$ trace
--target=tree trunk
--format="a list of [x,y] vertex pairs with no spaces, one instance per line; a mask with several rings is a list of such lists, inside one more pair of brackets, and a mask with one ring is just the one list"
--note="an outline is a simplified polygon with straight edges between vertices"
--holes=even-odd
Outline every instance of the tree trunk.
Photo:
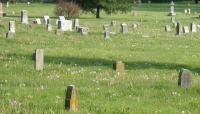
[[100,6],[97,6],[96,14],[96,18],[100,18]]
[[200,0],[195,0],[195,3],[198,4],[198,1]]

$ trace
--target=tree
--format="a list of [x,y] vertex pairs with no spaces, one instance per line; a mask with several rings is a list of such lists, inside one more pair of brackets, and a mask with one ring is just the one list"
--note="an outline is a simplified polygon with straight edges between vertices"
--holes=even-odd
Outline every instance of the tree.
[[102,8],[106,13],[110,14],[115,12],[118,11],[127,12],[125,11],[131,10],[131,4],[129,4],[133,2],[133,0],[74,0],[84,9],[82,10],[90,11],[94,13],[95,11],[96,15],[96,18],[100,18],[100,12]]

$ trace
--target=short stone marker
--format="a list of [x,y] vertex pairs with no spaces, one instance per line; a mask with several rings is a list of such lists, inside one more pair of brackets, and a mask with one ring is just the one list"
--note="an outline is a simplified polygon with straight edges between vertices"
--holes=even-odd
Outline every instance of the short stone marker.
[[78,32],[82,34],[83,35],[88,35],[89,29],[90,28],[84,27],[78,27]]
[[58,20],[65,20],[65,17],[63,16],[58,16]]
[[47,24],[45,25],[50,24],[50,17],[48,16],[44,16],[44,23]]
[[26,10],[22,10],[21,13],[21,20],[22,24],[28,24],[28,11]]
[[133,24],[132,27],[134,30],[138,28],[138,25],[137,24]]
[[171,30],[171,29],[170,25],[165,25],[165,32],[170,32]]
[[42,70],[43,70],[44,62],[44,50],[42,49],[36,49],[35,52],[35,69],[39,71]]
[[125,68],[125,66],[123,62],[122,61],[118,61],[113,64],[113,69],[118,72],[123,72]]
[[128,33],[127,23],[126,25],[126,23],[122,23],[121,26],[121,32],[124,34]]
[[171,21],[172,23],[176,22],[176,17],[174,16],[171,17]]
[[33,20],[33,24],[36,24],[41,25],[41,21],[40,18],[35,18],[37,19]]
[[174,10],[174,5],[175,5],[173,1],[171,1],[170,6],[170,11],[168,15],[171,16],[175,16],[176,14]]
[[52,25],[51,24],[47,24],[47,30],[48,32],[52,31]]
[[176,28],[176,35],[181,35],[182,31],[182,26],[180,22],[178,22]]
[[192,72],[190,70],[186,69],[184,69],[182,68],[179,73],[178,82],[178,86],[182,88],[190,88],[192,85]]
[[183,29],[183,33],[189,33],[189,27],[188,26],[184,26]]
[[148,4],[151,4],[151,0],[148,0]]
[[109,30],[105,30],[104,33],[104,37],[105,39],[109,39],[110,38],[110,34]]
[[104,31],[109,30],[109,26],[110,25],[106,24],[104,26],[103,24],[103,29]]
[[80,26],[79,19],[74,19],[73,26],[73,27],[77,32],[77,28]]
[[191,32],[197,32],[197,25],[193,22],[192,21],[190,28]]
[[6,34],[6,38],[13,38],[15,34],[15,21],[10,21],[9,24],[9,30]]
[[188,12],[188,10],[186,9],[184,9],[184,13],[187,14]]
[[69,85],[67,88],[66,92],[65,105],[65,109],[69,111],[77,112],[78,110],[78,101],[76,91],[76,89],[74,85]]
[[116,26],[116,21],[114,20],[111,21],[111,26],[114,27]]

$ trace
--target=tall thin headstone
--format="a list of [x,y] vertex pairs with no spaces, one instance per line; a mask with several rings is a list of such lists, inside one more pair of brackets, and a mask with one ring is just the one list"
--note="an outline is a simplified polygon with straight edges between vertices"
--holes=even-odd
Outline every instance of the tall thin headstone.
[[174,5],[175,5],[173,1],[171,1],[170,6],[170,11],[168,15],[171,16],[172,16],[176,15]]
[[15,34],[15,21],[10,21],[9,24],[9,30],[6,34],[6,38],[13,38]]
[[192,21],[190,28],[191,32],[197,32],[197,25],[193,22]]
[[121,26],[121,32],[124,34],[128,33],[127,23],[126,25],[126,23],[122,23]]
[[192,85],[192,72],[190,70],[186,69],[181,69],[179,73],[178,86],[182,88],[190,88]]
[[45,25],[50,24],[50,17],[48,16],[44,16],[44,23],[47,24]]
[[21,20],[22,24],[28,24],[28,11],[26,10],[22,10],[21,13]]
[[65,105],[65,109],[69,111],[76,112],[78,111],[78,101],[76,91],[76,89],[74,85],[69,85],[67,88],[66,92]]
[[43,70],[44,62],[44,50],[42,49],[36,49],[35,54],[35,69],[39,71],[42,70]]
[[181,35],[182,31],[182,26],[180,22],[178,22],[176,28],[176,35]]
[[78,30],[76,29],[80,26],[79,22],[79,19],[74,19],[74,21],[73,26],[76,31]]

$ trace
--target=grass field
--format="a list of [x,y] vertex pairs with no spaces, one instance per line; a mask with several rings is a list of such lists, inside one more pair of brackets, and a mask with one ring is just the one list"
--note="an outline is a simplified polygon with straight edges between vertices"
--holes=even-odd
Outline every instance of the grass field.
[[[12,114],[16,113],[25,114],[50,114],[70,113],[64,109],[65,90],[67,85],[73,84],[76,85],[78,98],[78,113],[83,114],[185,114],[200,114],[200,64],[199,60],[200,56],[199,49],[200,51],[200,31],[196,33],[183,34],[180,36],[175,36],[175,29],[168,33],[164,32],[164,26],[171,23],[171,17],[167,16],[168,12],[168,4],[146,4],[139,6],[134,6],[134,10],[138,12],[138,16],[132,16],[131,12],[124,14],[118,13],[111,16],[102,13],[102,19],[95,19],[95,16],[89,13],[80,15],[80,24],[89,27],[90,31],[89,35],[83,36],[75,32],[67,32],[62,36],[58,36],[53,32],[46,32],[46,25],[38,25],[26,26],[20,24],[20,11],[23,9],[29,10],[30,22],[36,17],[41,17],[45,15],[51,15],[53,28],[56,29],[55,21],[56,17],[53,12],[55,5],[51,4],[33,4],[29,7],[25,4],[10,4],[10,7],[4,9],[7,14],[0,22],[0,113],[5,114]],[[192,4],[189,6],[192,10],[192,14],[188,15],[184,14],[184,8],[188,8],[188,4],[182,4],[176,5],[177,13],[177,19],[184,25],[189,26],[191,22],[200,23],[198,16],[200,11],[200,6]],[[193,87],[190,89],[182,89],[177,86],[179,68],[185,68],[190,69],[193,73]],[[32,61],[32,54],[35,50],[43,47],[45,56],[45,66],[43,71],[39,72],[34,69],[34,61]],[[117,32],[108,41],[103,38],[102,28],[104,24],[109,24],[113,19],[117,21],[117,28],[111,28],[111,32]],[[8,21],[16,19],[16,35],[14,39],[6,39],[5,34],[8,30]],[[122,73],[115,72],[112,68],[112,63],[117,60],[122,60],[126,65],[126,70]],[[129,34],[121,34],[119,31],[121,22],[126,22],[129,26]],[[140,23],[139,28],[135,30],[130,29],[132,23]],[[15,14],[11,13],[15,10]]]

